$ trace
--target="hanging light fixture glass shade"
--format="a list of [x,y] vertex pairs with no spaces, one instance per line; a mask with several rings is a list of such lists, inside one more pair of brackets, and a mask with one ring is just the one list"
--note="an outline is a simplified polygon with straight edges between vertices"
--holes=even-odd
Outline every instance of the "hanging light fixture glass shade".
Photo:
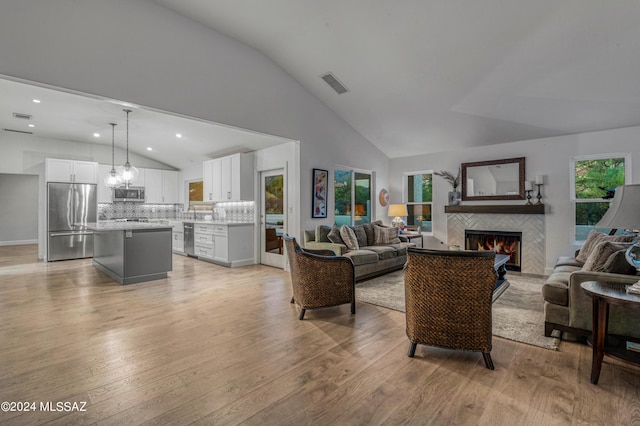
[[115,129],[116,123],[109,123],[112,127],[112,167],[110,171],[102,178],[106,186],[112,188],[117,187],[120,183],[119,177],[117,174],[115,167],[114,155],[115,145]]
[[135,167],[130,164],[128,154],[129,156],[129,113],[132,111],[129,109],[125,109],[123,110],[127,115],[126,145],[126,163],[117,169],[117,174],[121,182],[127,187],[131,184],[135,183],[139,176],[139,170]]

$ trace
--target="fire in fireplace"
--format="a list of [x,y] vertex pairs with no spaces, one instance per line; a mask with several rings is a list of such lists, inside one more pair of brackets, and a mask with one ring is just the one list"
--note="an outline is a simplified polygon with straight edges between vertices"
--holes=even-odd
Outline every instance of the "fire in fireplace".
[[506,265],[507,269],[517,271],[521,271],[521,252],[522,232],[493,231],[465,230],[465,249],[470,250],[492,250],[499,254],[509,255],[510,259]]

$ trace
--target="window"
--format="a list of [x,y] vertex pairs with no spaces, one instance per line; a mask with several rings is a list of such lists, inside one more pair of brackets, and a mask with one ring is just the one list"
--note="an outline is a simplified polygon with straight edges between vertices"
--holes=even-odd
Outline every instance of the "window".
[[630,181],[629,154],[613,154],[609,155],[571,158],[572,177],[571,188],[572,192],[571,196],[574,209],[574,241],[584,241],[590,231],[596,229],[602,232],[608,233],[610,229],[596,228],[595,225],[609,208],[610,200],[604,198],[609,190],[613,189]]
[[372,177],[372,173],[363,171],[350,170],[335,168],[334,176],[335,224],[338,226],[345,225],[356,225],[371,222],[372,212],[371,199]]
[[420,232],[432,232],[432,171],[415,173],[406,175],[406,196],[408,213],[407,222],[407,226],[416,226]]

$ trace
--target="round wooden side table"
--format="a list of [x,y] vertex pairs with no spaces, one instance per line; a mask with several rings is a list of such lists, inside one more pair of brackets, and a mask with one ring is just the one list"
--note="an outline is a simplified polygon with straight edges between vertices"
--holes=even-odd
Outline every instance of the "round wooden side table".
[[610,304],[627,306],[636,309],[640,309],[640,295],[626,293],[627,284],[616,282],[589,281],[580,284],[582,289],[587,295],[592,296],[593,306],[593,325],[592,340],[593,352],[590,382],[597,385],[601,369],[603,358],[605,354],[623,361],[640,364],[640,352],[628,350],[626,346],[627,340],[637,341],[638,339],[623,338],[619,339],[607,339],[607,333],[609,309]]

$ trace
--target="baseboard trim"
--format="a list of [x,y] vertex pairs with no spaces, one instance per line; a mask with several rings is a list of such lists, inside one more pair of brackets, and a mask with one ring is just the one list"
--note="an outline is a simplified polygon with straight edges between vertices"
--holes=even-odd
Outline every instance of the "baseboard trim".
[[24,245],[37,244],[39,240],[35,239],[32,239],[34,240],[28,240],[8,241],[0,241],[0,246],[7,246],[20,245]]

